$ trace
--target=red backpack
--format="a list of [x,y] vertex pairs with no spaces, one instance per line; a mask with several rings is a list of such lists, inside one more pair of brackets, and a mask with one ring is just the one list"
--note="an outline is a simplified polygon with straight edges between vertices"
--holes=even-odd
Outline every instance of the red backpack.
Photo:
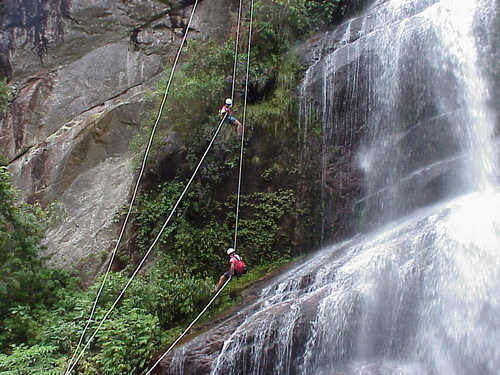
[[238,276],[241,275],[245,274],[247,271],[247,267],[245,263],[240,256],[235,254],[233,257],[237,260],[233,262],[234,271]]

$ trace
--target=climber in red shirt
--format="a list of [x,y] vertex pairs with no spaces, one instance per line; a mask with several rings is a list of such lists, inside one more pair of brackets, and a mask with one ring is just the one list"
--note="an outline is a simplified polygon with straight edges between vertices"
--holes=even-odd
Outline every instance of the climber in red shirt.
[[238,136],[241,136],[243,127],[241,123],[234,117],[232,115],[233,110],[232,109],[232,99],[228,97],[225,101],[225,103],[219,111],[219,116],[222,118],[227,112],[227,115],[225,121],[232,125],[236,125],[237,127]]
[[224,284],[228,279],[234,276],[238,277],[247,272],[247,268],[244,262],[241,257],[235,253],[235,248],[228,248],[228,250],[226,251],[230,258],[229,263],[229,270],[224,273],[220,278],[217,284],[212,293],[216,293]]

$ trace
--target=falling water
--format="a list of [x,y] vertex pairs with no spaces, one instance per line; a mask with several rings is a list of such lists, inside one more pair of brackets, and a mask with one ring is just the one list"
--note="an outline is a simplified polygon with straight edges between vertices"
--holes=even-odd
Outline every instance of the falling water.
[[416,213],[398,224],[385,227],[375,234],[354,239],[327,249],[265,290],[258,304],[247,311],[248,317],[227,339],[212,369],[212,374],[311,374],[318,375],[349,374],[414,375],[427,374],[496,375],[500,365],[500,296],[497,291],[500,280],[499,236],[500,232],[500,193],[474,193]]
[[491,110],[486,106],[490,99],[488,86],[479,70],[479,56],[480,51],[473,33],[475,23],[488,23],[490,9],[484,6],[484,1],[470,1],[458,2],[450,0],[441,1],[440,7],[435,7],[430,10],[430,16],[438,27],[439,38],[442,42],[443,49],[448,52],[447,56],[452,63],[444,69],[452,69],[452,73],[462,85],[460,100],[464,103],[465,112],[461,122],[457,127],[458,135],[463,142],[465,147],[471,152],[470,165],[464,170],[471,171],[469,182],[472,188],[482,190],[491,189],[496,179],[496,152],[493,145],[492,138],[494,131],[494,122]]
[[[479,59],[482,47],[477,44],[474,29],[488,30],[494,7],[486,0],[453,1],[449,0],[392,0],[375,6],[366,16],[359,19],[356,36],[350,26],[342,30],[342,36],[327,34],[334,41],[306,75],[302,93],[308,97],[301,108],[308,109],[302,125],[316,112],[325,133],[324,152],[343,144],[357,150],[364,175],[364,195],[357,203],[367,211],[376,212],[383,220],[366,214],[375,230],[322,250],[262,290],[260,298],[233,318],[237,323],[210,359],[210,373],[229,375],[396,375],[495,375],[500,369],[500,196],[497,185],[497,156],[492,139],[496,125],[487,103],[492,102]],[[202,349],[231,322],[225,322],[178,350],[170,365],[169,374],[186,374],[186,360],[204,354]],[[347,99],[359,106],[350,109],[358,115],[338,112],[338,103]],[[355,126],[360,120],[366,125],[363,136],[356,135]],[[342,84],[343,78],[353,76],[361,79]],[[355,89],[364,89],[365,97],[353,94]]]
[[[479,56],[483,55],[485,46],[477,42],[478,34],[486,34],[491,27],[494,9],[486,0],[465,2],[428,0],[406,1],[389,1],[373,9],[369,15],[355,19],[325,37],[324,47],[318,49],[323,55],[314,57],[314,63],[307,72],[301,88],[304,127],[320,120],[323,128],[322,171],[323,203],[326,213],[324,223],[331,222],[328,213],[341,212],[345,219],[350,211],[338,206],[347,204],[339,199],[354,190],[344,177],[348,174],[354,177],[352,155],[357,153],[359,170],[364,176],[355,211],[360,220],[361,227],[372,228],[408,214],[418,207],[436,202],[452,194],[456,195],[493,186],[496,182],[496,150],[492,143],[494,128],[494,118],[486,103],[492,102],[489,87],[480,70]],[[344,160],[350,164],[349,171],[340,169],[338,164]],[[327,176],[331,171],[338,171],[335,175]]]
[[[371,68],[371,85],[374,92],[367,117],[368,131],[360,156],[360,163],[365,175],[365,195],[358,202],[358,208],[366,214],[369,228],[409,213],[416,207],[436,201],[452,194],[460,194],[493,186],[496,178],[496,154],[492,141],[494,126],[493,116],[486,104],[490,101],[488,86],[480,72],[478,56],[482,51],[473,33],[479,26],[488,29],[492,11],[487,2],[475,1],[460,2],[444,0],[440,1],[389,1],[387,7],[381,8],[380,18],[393,19],[409,13],[415,14],[398,22],[386,23],[371,41],[375,48],[376,61]],[[433,165],[435,179],[425,178],[416,173]]]

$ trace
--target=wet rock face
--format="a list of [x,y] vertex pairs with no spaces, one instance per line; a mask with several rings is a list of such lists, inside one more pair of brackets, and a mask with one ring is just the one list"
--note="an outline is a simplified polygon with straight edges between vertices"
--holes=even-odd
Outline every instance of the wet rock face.
[[[293,304],[287,301],[267,309],[262,301],[253,301],[244,295],[245,307],[242,311],[224,320],[222,324],[217,325],[171,353],[160,362],[155,373],[159,375],[186,375],[209,374],[216,365],[220,372],[230,374],[240,371],[244,368],[245,373],[252,374],[273,373],[272,367],[276,364],[271,363],[273,358],[277,358],[283,351],[283,347],[279,343],[286,338],[279,336],[283,333],[284,322]],[[290,361],[306,345],[307,333],[311,326],[322,292],[312,294],[300,308],[300,312],[294,324],[293,337],[286,336],[294,343],[289,346],[291,350]],[[265,352],[265,360],[256,362],[252,356],[252,350],[231,353],[226,356],[219,356],[223,349],[229,342],[238,343],[237,346],[241,348],[249,348],[263,346],[261,353]],[[252,321],[246,319],[253,314],[258,318]],[[291,362],[283,365],[287,368],[292,366]],[[301,288],[306,289],[305,283],[300,283]]]
[[[183,34],[194,0],[175,0],[171,1],[151,0],[114,1],[100,0],[4,0],[0,13],[0,75],[17,81],[42,69],[52,69],[73,61],[98,48],[120,41],[130,42],[134,47],[151,54],[168,56],[174,52],[178,39]],[[230,16],[229,11],[222,0],[215,0],[210,3],[201,0],[191,29],[195,34],[220,38],[228,33],[225,22]]]
[[12,159],[21,154],[27,149],[27,145],[32,145],[41,142],[46,136],[45,127],[41,121],[42,117],[46,114],[45,108],[41,105],[53,87],[53,74],[49,73],[31,77],[16,93],[17,98],[11,105],[8,111],[2,121],[2,127],[0,130],[0,143],[2,152],[8,159]]
[[[8,78],[16,93],[12,109],[0,124],[0,146],[8,160],[13,160],[28,149],[52,134],[69,121],[89,109],[102,104],[136,86],[148,86],[150,79],[160,73],[176,51],[192,8],[190,2],[126,1],[53,0],[49,1],[33,0],[6,0],[0,20],[0,75]],[[227,7],[220,6],[223,1],[217,0],[209,5],[204,1],[200,1],[191,32],[192,37],[224,37],[230,30],[226,30],[225,23],[229,16]]]
[[[467,189],[469,176],[464,176],[465,166],[468,162],[466,133],[472,122],[474,110],[465,98],[474,94],[466,92],[471,69],[467,64],[481,63],[481,68],[493,89],[490,98],[496,98],[496,80],[491,78],[491,62],[497,52],[494,46],[499,17],[492,12],[480,9],[472,29],[473,36],[463,35],[457,36],[446,29],[453,20],[446,21],[441,25],[435,22],[439,1],[423,0],[406,5],[402,2],[377,1],[363,16],[353,19],[310,41],[303,54],[305,62],[310,65],[301,89],[302,103],[302,116],[309,127],[321,127],[323,134],[323,144],[321,156],[325,215],[324,219],[325,239],[336,239],[350,234],[355,229],[369,229],[410,213],[414,209],[437,201],[448,195],[459,194]],[[447,48],[448,38],[470,39],[482,61],[474,62],[466,61],[467,57]],[[498,118],[500,107],[497,100],[494,105],[488,103],[496,115],[496,133],[500,128]]]
[[[10,168],[24,199],[47,204],[56,198],[64,204],[68,215],[66,222],[51,231],[47,237],[48,251],[60,265],[82,267],[82,275],[92,276],[105,257],[116,236],[116,225],[112,220],[119,207],[126,203],[133,183],[134,172],[128,145],[149,107],[144,98],[145,92],[153,86],[166,65],[170,65],[183,36],[194,1],[132,0],[4,0],[0,12],[0,78],[7,78],[15,96],[4,117],[0,119],[0,151],[10,162]],[[200,0],[190,31],[190,38],[225,38],[230,31],[226,26],[231,14],[224,0]],[[183,145],[170,142],[173,154]]]
[[[144,84],[162,70],[164,65],[175,51],[186,24],[190,8],[181,7],[181,3],[173,2],[171,6],[159,1],[131,1],[126,2],[59,0],[44,1],[34,0],[7,0],[0,18],[0,74],[9,79],[16,92],[13,108],[0,127],[0,145],[10,161],[27,149],[53,133],[65,123],[81,113],[114,97],[133,87]],[[207,11],[205,4],[201,2],[199,8],[201,13],[193,25],[193,35],[222,35],[225,31],[222,25],[213,26],[211,13]],[[27,102],[38,104],[29,111],[37,111],[36,115],[20,113],[18,108]],[[37,81],[45,87],[33,88],[33,80]],[[30,133],[25,137],[19,135]]]

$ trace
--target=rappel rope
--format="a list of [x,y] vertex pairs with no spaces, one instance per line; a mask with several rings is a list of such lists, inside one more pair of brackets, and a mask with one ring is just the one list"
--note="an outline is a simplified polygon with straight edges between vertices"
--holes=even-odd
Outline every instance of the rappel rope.
[[226,114],[222,120],[221,120],[215,133],[214,134],[210,143],[199,162],[194,172],[167,218],[154,240],[130,278],[110,308],[103,317],[96,329],[83,348],[78,356],[66,374],[70,374],[73,369],[100,329],[120,300],[126,291],[148,257],[155,245],[156,245],[167,226],[169,222],[192,182],[205,158],[213,144],[227,116]]
[[[189,29],[198,1],[196,0],[187,26],[186,31],[174,63],[156,121],[152,131],[139,176],[129,208],[126,219],[124,223],[118,240],[114,250],[104,279],[99,290],[93,305],[91,315],[87,323],[71,361],[68,369],[66,375],[70,374],[84,353],[124,294],[144,263],[166,228],[169,222],[192,182],[205,158],[212,146],[227,116],[226,113],[220,122],[208,147],[199,162],[194,172],[157,236],[123,289],[110,308],[104,316],[94,332],[87,342],[74,362],[73,361],[94,314],[97,302],[111,268],[111,265],[122,237],[131,212],[131,208],[135,199],[137,192],[139,183],[144,171],[146,160],[151,147],[153,138],[166,101],[171,83],[180,55],[182,48],[185,43]],[[248,84],[248,78],[252,21],[251,17],[250,25],[245,92],[245,102],[244,107],[242,139],[240,157],[240,165],[238,191],[238,202],[237,213],[239,209],[239,195],[241,187],[241,178],[244,132],[244,127],[246,116],[246,107]],[[148,375],[162,358],[166,355],[200,318],[226,286],[231,279],[231,276],[214,296],[198,316],[188,327],[184,332],[171,346],[167,351],[147,373]],[[236,42],[232,89],[232,98],[234,95],[235,80],[237,60],[237,53],[241,15],[241,0],[238,18],[238,29]],[[253,14],[253,0],[252,0],[251,15]]]
[[68,371],[64,374],[69,375],[69,370],[80,347],[94,315],[97,304],[110,272],[118,248],[120,244],[125,231],[126,226],[129,220],[134,202],[138,192],[138,189],[144,173],[146,163],[158,125],[166,102],[173,77],[184,45],[187,39],[190,26],[198,4],[198,0],[196,0],[192,10],[190,18],[180,46],[177,53],[165,91],[163,97],[156,120],[152,129],[148,144],[143,159],[140,172],[136,182],[132,198],[129,205],[128,211],[120,232],[119,237],[113,251],[104,277],[92,306],[91,312],[69,364]]
[[250,20],[248,40],[247,62],[246,71],[245,87],[244,106],[242,124],[242,133],[240,151],[239,178],[238,179],[237,201],[236,208],[235,223],[234,242],[233,247],[236,252],[237,246],[237,237],[238,231],[239,213],[240,201],[241,185],[242,169],[243,157],[245,129],[246,116],[247,102],[248,90],[249,68],[250,64],[251,42],[252,35],[253,13],[254,0],[252,0],[251,4],[250,13]]
[[231,279],[231,275],[229,278],[217,292],[201,312],[185,330],[170,346],[160,357],[154,364],[144,375],[149,375],[160,362],[163,358],[167,356],[168,354],[175,346],[185,335],[199,319],[206,311],[210,307],[213,302],[226,286]]
[[[253,12],[254,0],[251,1],[250,17],[249,34],[248,43],[246,76],[245,95],[244,99],[243,128],[241,141],[240,160],[239,172],[238,191],[237,199],[236,218],[234,248],[236,251],[237,230],[240,195],[241,184],[242,166],[243,155],[244,137],[246,114],[248,83],[249,69],[250,63],[251,41],[252,32]],[[206,311],[217,297],[231,280],[231,275],[229,278],[217,292],[205,307],[200,313],[183,332],[169,347],[158,359],[153,365],[144,375],[149,375],[156,367],[170,352],[175,346],[186,334]]]

